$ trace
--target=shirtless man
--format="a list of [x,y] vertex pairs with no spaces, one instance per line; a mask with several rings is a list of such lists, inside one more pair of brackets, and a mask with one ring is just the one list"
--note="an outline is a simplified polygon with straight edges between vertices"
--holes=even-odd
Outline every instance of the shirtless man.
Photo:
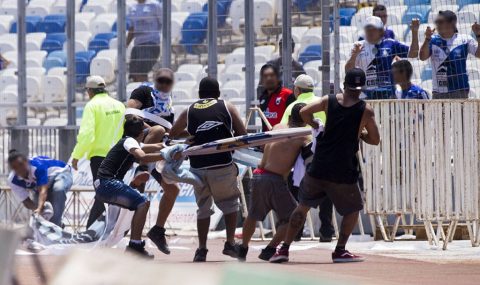
[[[257,221],[263,221],[270,210],[274,210],[278,218],[278,226],[277,231],[271,241],[258,257],[261,259],[267,261],[275,254],[277,246],[284,239],[289,219],[297,204],[287,186],[286,180],[298,156],[302,152],[302,147],[307,146],[311,139],[309,135],[291,140],[275,142],[267,144],[264,149],[264,154],[258,167],[254,172],[251,188],[251,197],[249,212],[248,216],[243,225],[243,240],[241,245],[237,245],[238,259],[245,262],[248,251],[248,244],[255,231]],[[287,125],[278,124],[273,129],[281,129],[299,127],[305,127],[306,125],[301,118],[299,112],[307,104],[303,103],[298,103],[293,106],[291,114]]]

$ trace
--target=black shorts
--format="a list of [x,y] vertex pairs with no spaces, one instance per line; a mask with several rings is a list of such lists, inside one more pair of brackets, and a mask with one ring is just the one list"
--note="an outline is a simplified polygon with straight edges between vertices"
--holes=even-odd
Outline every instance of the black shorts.
[[149,73],[152,69],[154,65],[158,62],[158,58],[160,54],[160,48],[159,44],[155,43],[147,43],[139,45],[135,45],[132,50],[130,59],[129,70],[130,75],[144,75]]
[[318,207],[324,198],[327,197],[332,201],[338,213],[343,216],[359,211],[363,209],[363,194],[359,188],[358,183],[352,184],[340,184],[318,179],[306,174],[303,179],[300,185],[299,198],[299,203],[313,208]]

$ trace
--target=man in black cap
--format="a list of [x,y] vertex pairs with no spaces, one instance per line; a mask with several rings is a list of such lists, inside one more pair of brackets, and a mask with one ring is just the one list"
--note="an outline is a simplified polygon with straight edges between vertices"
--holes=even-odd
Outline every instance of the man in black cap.
[[[213,202],[223,212],[225,220],[227,239],[224,246],[223,254],[236,258],[235,242],[234,237],[239,206],[238,199],[240,195],[237,178],[238,170],[233,161],[232,152],[224,152],[216,154],[190,156],[191,172],[199,176],[205,185],[200,188],[195,186],[194,190],[198,207],[197,214],[197,227],[199,242],[199,247],[195,252],[194,262],[206,262],[207,249],[206,244],[210,223],[210,217],[213,213]],[[176,138],[186,129],[193,138],[193,145],[199,145],[216,140],[229,138],[247,133],[238,111],[232,104],[220,99],[220,93],[218,80],[207,77],[202,79],[199,85],[199,100],[182,112],[169,133],[171,138]]]
[[290,219],[286,237],[282,246],[270,260],[270,262],[281,263],[289,260],[289,247],[298,230],[302,228],[307,214],[310,208],[316,208],[326,196],[332,201],[339,214],[343,216],[339,238],[335,250],[332,254],[332,262],[354,262],[363,261],[363,258],[347,251],[345,246],[358,220],[359,211],[363,209],[363,199],[358,183],[359,176],[357,154],[360,139],[369,144],[378,145],[380,141],[378,128],[375,121],[372,107],[359,98],[362,89],[367,79],[362,69],[354,68],[347,71],[344,83],[344,94],[331,95],[320,98],[319,100],[304,107],[300,112],[303,121],[316,129],[320,127],[312,114],[323,111],[327,113],[327,118],[324,132],[318,136],[313,161],[309,166],[300,186],[299,197],[299,205],[292,214]]

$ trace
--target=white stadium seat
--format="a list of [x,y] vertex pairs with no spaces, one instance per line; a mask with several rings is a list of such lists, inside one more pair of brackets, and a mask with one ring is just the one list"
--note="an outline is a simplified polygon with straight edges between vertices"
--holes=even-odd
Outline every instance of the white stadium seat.
[[7,33],[6,34],[0,35],[0,53],[4,54],[5,53],[11,51],[16,51],[17,49],[17,34]]
[[47,16],[50,12],[50,6],[46,6],[45,3],[39,3],[37,4],[31,3],[27,6],[26,11],[26,15],[29,16],[39,16],[43,18],[43,17]]
[[97,16],[93,21],[90,26],[90,31],[91,31],[93,35],[95,35],[99,33],[108,33],[112,31],[112,27],[115,22],[116,22],[117,16],[116,14],[108,13],[104,14],[102,14]]
[[[52,5],[50,13],[53,14],[66,14],[66,0],[57,0],[53,6]],[[75,0],[75,10],[78,11],[79,11],[82,4],[82,0]]]
[[7,86],[12,85],[16,85],[18,81],[18,78],[16,74],[17,70],[13,68],[8,68],[6,69],[1,71],[0,74],[0,91],[3,91]]
[[16,50],[9,51],[2,54],[2,56],[6,58],[6,59],[10,61],[10,63],[9,67],[11,68],[15,68],[17,67],[17,63],[18,57],[17,59],[18,54]]
[[[176,102],[180,100],[191,99],[192,99],[192,91],[188,89],[174,88],[173,92],[172,90],[172,95],[174,102]],[[177,113],[178,115],[179,110],[177,110],[177,105],[175,105],[175,110]]]
[[182,66],[181,64],[177,70],[177,72],[191,73],[198,77],[202,71],[203,69],[203,65],[199,64],[183,64]]
[[66,75],[67,69],[66,67],[54,67],[49,69],[47,75],[51,75],[62,76]]
[[187,12],[173,12],[171,18],[172,22],[171,23],[171,27],[172,43],[178,43],[181,39],[182,35],[181,34],[182,27],[184,22],[189,15],[189,13]]
[[222,87],[221,90],[221,95],[223,99],[229,100],[235,98],[245,98],[245,81],[239,80],[233,80],[235,81],[230,81],[225,83]]
[[204,4],[208,3],[207,2],[206,0],[186,0],[181,4],[180,11],[185,12],[192,13],[197,12],[201,12]]
[[291,32],[293,40],[294,40],[296,44],[300,44],[301,43],[301,39],[306,32],[307,32],[309,28],[304,26],[299,26],[301,27],[292,27],[292,32]]
[[49,118],[47,119],[46,119],[43,125],[44,126],[57,127],[66,126],[67,124],[67,119],[65,118]]
[[196,88],[197,82],[198,81],[180,81],[182,82],[177,82],[175,86],[175,89],[182,89],[187,91],[188,92],[193,93],[195,86]]
[[275,14],[275,7],[274,0],[259,0],[254,2],[254,28],[255,32],[259,35],[264,35],[262,28],[262,26],[270,26],[274,24]]
[[303,36],[301,40],[301,44],[302,48],[304,48],[310,45],[317,44],[321,44],[322,40],[322,28],[320,27],[312,27],[314,28],[310,28]]
[[351,22],[351,26],[355,26],[359,28],[362,28],[367,18],[371,16],[373,12],[373,7],[366,7],[362,8],[352,17]]
[[403,5],[398,5],[400,6],[390,6],[392,7],[387,6],[388,16],[388,20],[387,24],[390,25],[395,25],[402,24],[402,18],[406,11],[408,7]]
[[100,15],[111,12],[110,10],[112,2],[114,2],[111,0],[89,0],[85,6],[83,7],[82,12],[89,12],[97,14],[95,15]]
[[[458,22],[463,23],[473,23],[478,21],[479,17],[478,18],[479,12],[477,11],[476,13],[472,11],[467,11],[461,10],[463,11],[458,12],[457,16],[458,20]],[[478,8],[480,9],[480,5]]]
[[35,51],[31,51],[27,52],[26,57],[26,63],[28,68],[33,67],[42,67],[45,59],[47,55],[47,52],[42,50],[39,50]]
[[9,15],[14,16],[15,20],[18,14],[17,3],[12,4],[10,3],[2,3],[0,7],[0,15]]
[[379,0],[378,3],[381,4],[382,4],[388,7],[390,6],[394,6],[403,5],[404,3],[404,1],[402,0]]
[[242,0],[234,0],[231,5],[229,12],[230,19],[230,23],[232,27],[234,33],[238,35],[242,35],[241,27],[244,23],[244,1]]
[[26,87],[27,85],[27,98],[30,100],[39,101],[43,101],[43,95],[42,80],[42,76],[32,76],[28,75],[27,78]]
[[[406,32],[409,30],[408,25],[404,24],[400,24],[396,25],[392,25],[387,27],[393,31],[397,40],[402,41],[404,41]],[[423,32],[421,31],[419,31],[419,34]]]
[[41,76],[45,75],[46,71],[46,69],[42,67],[31,67],[27,69],[27,75],[37,76]]
[[90,31],[91,22],[92,22],[95,17],[95,13],[89,13],[84,12],[80,13],[77,13],[75,16],[75,26],[76,32],[83,31]]
[[37,32],[33,33],[27,33],[26,38],[26,45],[27,51],[41,50],[41,46],[46,37],[46,33],[40,32]]
[[[80,31],[75,33],[75,50],[76,52],[81,51],[87,51],[89,43],[92,37],[92,36],[91,32],[87,31]],[[67,41],[65,41],[64,46],[64,50],[66,53],[67,49]]]
[[44,76],[43,80],[44,94],[44,98],[45,102],[55,102],[62,101],[66,98],[67,84],[66,80],[66,76],[62,75],[48,75]]
[[225,58],[225,63],[227,67],[231,65],[238,64],[240,64],[244,65],[245,63],[245,54],[243,53],[230,53],[232,54],[228,54]]
[[176,72],[175,75],[175,80],[176,82],[189,81],[193,81],[197,80],[197,78],[198,74],[194,74],[189,72]]
[[10,15],[0,15],[0,35],[2,34],[9,33],[11,25],[14,22],[15,18],[14,16]]
[[96,56],[92,61],[90,67],[90,74],[93,75],[98,75],[102,77],[103,77],[107,84],[108,84],[112,83],[115,79],[115,68],[116,62],[111,59],[113,58],[108,57]]

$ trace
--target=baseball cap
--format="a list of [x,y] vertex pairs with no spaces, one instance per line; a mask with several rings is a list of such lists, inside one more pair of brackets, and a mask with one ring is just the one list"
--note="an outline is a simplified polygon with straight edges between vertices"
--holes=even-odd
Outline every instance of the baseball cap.
[[294,83],[294,86],[297,87],[304,89],[314,89],[314,82],[311,76],[304,74],[300,74],[296,79]]
[[439,11],[438,15],[443,17],[447,21],[450,23],[452,22],[456,22],[457,21],[457,17],[455,13],[453,11],[449,10],[441,10],[443,11]]
[[383,29],[384,27],[384,25],[381,19],[382,18],[380,18],[376,16],[371,16],[367,18],[365,24],[364,23],[364,28],[373,27],[379,29]]
[[345,80],[344,83],[346,88],[352,90],[362,90],[362,87],[365,85],[366,81],[366,77],[365,72],[361,69],[358,68],[354,68],[346,72]]
[[86,81],[86,83],[85,87],[88,88],[95,89],[100,88],[104,88],[106,85],[105,81],[102,77],[98,76],[89,76]]

